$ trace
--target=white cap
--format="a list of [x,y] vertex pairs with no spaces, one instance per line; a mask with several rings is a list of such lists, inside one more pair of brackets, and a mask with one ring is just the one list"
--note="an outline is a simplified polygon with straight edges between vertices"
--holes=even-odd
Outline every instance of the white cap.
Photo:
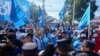
[[20,40],[27,36],[27,33],[20,33],[17,35],[17,39]]
[[86,37],[86,34],[81,34],[80,37]]
[[31,50],[36,48],[38,46],[34,43],[30,42],[26,43],[22,46],[23,51],[24,50]]

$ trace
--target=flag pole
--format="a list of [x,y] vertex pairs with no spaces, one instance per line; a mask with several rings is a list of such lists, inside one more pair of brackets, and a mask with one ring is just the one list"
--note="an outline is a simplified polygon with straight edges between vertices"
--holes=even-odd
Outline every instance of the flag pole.
[[90,39],[90,32],[91,34],[90,27],[90,14],[91,10],[90,7],[91,9],[91,4],[89,2],[89,10],[90,10],[89,14],[88,18],[89,16],[88,22],[89,20],[88,25],[88,39]]
[[74,13],[75,15],[75,0],[74,0],[73,9],[73,16],[72,21],[72,25],[75,23],[73,23],[75,19]]
[[10,23],[10,19],[7,23],[6,27],[5,27],[4,31],[6,31],[7,28]]

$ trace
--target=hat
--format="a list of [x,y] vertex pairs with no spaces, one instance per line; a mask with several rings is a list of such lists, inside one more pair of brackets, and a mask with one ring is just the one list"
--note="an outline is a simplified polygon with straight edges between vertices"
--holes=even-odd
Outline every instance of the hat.
[[25,43],[22,47],[22,51],[24,55],[25,56],[36,56],[37,52],[37,45],[35,43],[29,42],[27,43]]
[[26,43],[22,46],[23,51],[24,50],[31,50],[36,48],[38,46],[34,43],[30,42]]
[[88,54],[84,52],[85,53],[81,53],[75,55],[77,56],[90,56]]
[[67,39],[59,39],[61,40],[57,40],[57,45],[58,49],[62,52],[67,52],[69,50],[68,41]]
[[86,34],[85,33],[81,33],[83,34],[80,34],[80,38],[86,38]]
[[90,49],[91,51],[94,47],[95,45],[96,44],[89,40],[85,40],[82,42],[82,46],[84,46]]
[[29,34],[25,33],[20,33],[19,38],[20,40],[24,38]]

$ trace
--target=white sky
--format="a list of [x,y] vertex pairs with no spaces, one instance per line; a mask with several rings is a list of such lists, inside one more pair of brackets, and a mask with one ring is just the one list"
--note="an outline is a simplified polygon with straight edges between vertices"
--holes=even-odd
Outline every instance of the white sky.
[[[45,0],[45,8],[48,15],[53,17],[59,19],[58,12],[59,14],[59,12],[62,8],[64,4],[65,0]],[[96,3],[99,7],[97,11],[95,12],[95,16],[100,16],[100,0],[96,0]],[[31,2],[33,1],[37,6],[42,6],[42,0],[27,0]]]
[[[61,10],[64,4],[65,0],[45,0],[45,9],[48,15],[53,17],[59,19],[59,18],[58,14],[60,10]],[[37,6],[41,6],[42,8],[42,0],[29,0],[31,3],[33,1]]]
[[99,7],[95,13],[95,16],[100,16],[100,0],[96,0],[96,3]]

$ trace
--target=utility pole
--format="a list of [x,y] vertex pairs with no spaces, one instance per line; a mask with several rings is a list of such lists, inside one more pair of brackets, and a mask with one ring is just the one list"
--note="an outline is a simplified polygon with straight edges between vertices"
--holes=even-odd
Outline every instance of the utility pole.
[[73,24],[75,17],[75,0],[72,1],[74,1],[73,4],[74,2],[73,7],[73,13],[72,24],[73,26],[74,22]]
[[45,25],[45,19],[46,21],[45,16],[45,0],[42,0],[42,8],[43,12],[42,10],[44,22]]

